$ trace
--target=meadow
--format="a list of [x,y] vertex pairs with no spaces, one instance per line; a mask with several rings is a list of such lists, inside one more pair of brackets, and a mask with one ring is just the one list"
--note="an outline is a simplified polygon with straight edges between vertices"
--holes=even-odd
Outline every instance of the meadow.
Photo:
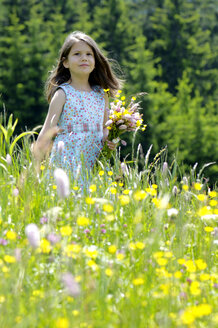
[[[0,300],[0,328],[25,328],[29,327],[46,328],[123,328],[218,327],[217,290],[218,198],[217,188],[210,185],[204,175],[207,166],[200,168],[196,165],[186,174],[175,160],[171,163],[167,163],[166,150],[161,151],[155,158],[150,158],[148,150],[144,157],[138,152],[121,163],[118,150],[113,165],[99,165],[90,177],[87,189],[81,191],[76,181],[71,182],[68,189],[66,177],[61,172],[52,180],[47,180],[47,162],[37,163],[33,160],[30,148],[31,134],[24,135],[19,139],[13,136],[14,124],[11,119],[6,125],[1,124],[0,141],[1,154],[0,165]],[[18,145],[18,139],[23,143]]]

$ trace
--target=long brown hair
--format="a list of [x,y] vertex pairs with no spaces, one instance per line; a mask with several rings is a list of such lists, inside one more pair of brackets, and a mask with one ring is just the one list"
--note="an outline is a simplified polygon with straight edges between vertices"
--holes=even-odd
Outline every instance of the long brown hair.
[[71,77],[69,69],[64,67],[63,63],[67,58],[72,47],[76,41],[84,41],[87,45],[91,47],[93,51],[95,59],[95,69],[90,73],[89,78],[89,82],[90,86],[98,85],[105,89],[109,89],[110,96],[114,96],[119,88],[122,86],[122,82],[115,74],[108,59],[105,57],[94,40],[90,37],[84,33],[79,31],[74,32],[69,34],[60,50],[60,54],[57,65],[50,73],[50,75],[46,83],[45,88],[46,96],[49,102],[50,102],[58,86],[63,83],[69,81]]

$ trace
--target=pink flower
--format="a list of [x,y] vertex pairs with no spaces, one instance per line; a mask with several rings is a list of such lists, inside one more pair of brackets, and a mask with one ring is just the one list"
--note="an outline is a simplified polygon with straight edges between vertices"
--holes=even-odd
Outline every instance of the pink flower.
[[33,223],[29,224],[28,224],[25,229],[25,233],[30,244],[33,248],[35,248],[39,247],[40,243],[40,233],[38,227]]
[[120,124],[124,123],[124,120],[118,120],[116,123],[117,125]]
[[128,145],[126,144],[128,143],[124,140],[121,140],[121,144],[124,146]]
[[13,196],[17,197],[19,195],[19,191],[18,188],[15,188],[15,190],[14,188],[12,192]]
[[105,124],[106,127],[112,124],[114,122],[111,120],[112,119],[108,120]]
[[78,283],[75,280],[73,276],[70,272],[67,272],[62,275],[61,279],[68,293],[69,294],[74,297],[78,296],[80,293],[80,287]]
[[69,196],[70,192],[70,186],[69,179],[67,175],[63,169],[57,168],[54,172],[54,177],[56,181],[57,187],[57,191],[60,198],[65,198]]

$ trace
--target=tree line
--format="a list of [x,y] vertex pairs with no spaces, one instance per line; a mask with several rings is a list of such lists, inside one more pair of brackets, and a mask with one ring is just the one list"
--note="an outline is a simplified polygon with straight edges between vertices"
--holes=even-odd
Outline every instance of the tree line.
[[[43,123],[48,108],[43,89],[49,72],[56,63],[59,50],[67,34],[76,30],[81,30],[95,39],[108,57],[117,60],[121,69],[113,67],[125,81],[123,93],[130,96],[143,92],[149,93],[140,97],[143,117],[148,126],[146,132],[137,134],[137,143],[141,143],[145,154],[152,143],[152,155],[167,146],[170,161],[176,155],[177,160],[187,166],[196,164],[200,167],[209,162],[217,162],[208,168],[206,173],[214,183],[218,175],[218,100],[217,94],[218,78],[218,0],[162,0],[68,0],[64,1],[50,0],[1,0],[0,5],[0,100],[1,112],[4,105],[8,114],[13,113],[19,120],[19,130],[31,129]],[[131,149],[130,144],[121,151],[124,157]],[[132,136],[125,136],[130,141]]]

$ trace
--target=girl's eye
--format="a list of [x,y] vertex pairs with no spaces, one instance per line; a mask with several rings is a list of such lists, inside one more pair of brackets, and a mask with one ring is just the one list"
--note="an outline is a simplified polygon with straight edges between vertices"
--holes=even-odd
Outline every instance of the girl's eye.
[[91,53],[87,53],[88,56],[93,56],[93,54]]
[[74,55],[79,55],[78,51],[77,53],[74,53]]

